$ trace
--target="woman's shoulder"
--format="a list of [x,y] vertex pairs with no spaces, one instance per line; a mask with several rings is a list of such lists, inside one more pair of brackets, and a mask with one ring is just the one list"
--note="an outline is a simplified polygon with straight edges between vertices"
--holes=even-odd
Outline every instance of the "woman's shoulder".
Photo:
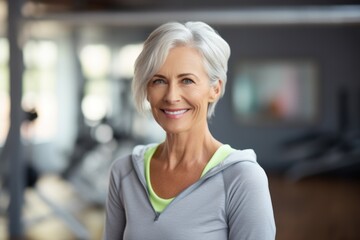
[[127,174],[128,172],[132,170],[131,158],[132,154],[130,152],[129,154],[119,157],[115,160],[114,161],[111,166],[111,172],[112,174],[121,175]]
[[257,178],[266,176],[266,174],[264,170],[257,162],[249,161],[239,161],[238,163],[234,164],[227,169],[227,174],[234,176],[234,178],[238,178],[243,180],[250,179],[259,179]]
[[132,150],[130,150],[128,154],[123,155],[118,158],[112,163],[111,170],[112,173],[117,173],[117,175],[125,175],[132,171],[134,167],[134,163],[136,165],[142,166],[144,159],[144,155],[147,150],[148,149],[154,146],[156,146],[156,144],[149,144],[147,145],[139,145],[135,146]]
[[224,170],[223,175],[225,180],[229,185],[234,184],[243,186],[258,185],[267,185],[267,176],[264,170],[256,160],[256,156],[255,152],[251,149],[245,150],[238,150],[233,153],[231,157],[232,159],[232,163],[229,167]]

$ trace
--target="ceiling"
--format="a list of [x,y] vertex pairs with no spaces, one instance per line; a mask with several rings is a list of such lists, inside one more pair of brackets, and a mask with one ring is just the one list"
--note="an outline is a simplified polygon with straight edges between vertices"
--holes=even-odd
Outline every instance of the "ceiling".
[[50,11],[100,11],[136,10],[147,10],[145,9],[156,10],[203,9],[210,9],[242,7],[285,6],[301,6],[314,5],[318,6],[331,5],[354,5],[360,2],[357,0],[220,0],[209,0],[205,1],[201,0],[64,0],[60,1],[56,0],[24,0],[25,2],[45,8]]

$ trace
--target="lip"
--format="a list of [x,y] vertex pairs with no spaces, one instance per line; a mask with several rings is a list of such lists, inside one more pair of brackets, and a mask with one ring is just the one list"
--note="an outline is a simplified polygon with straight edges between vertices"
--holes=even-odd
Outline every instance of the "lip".
[[181,117],[189,111],[189,109],[185,108],[181,108],[183,109],[161,109],[161,110],[165,115],[166,117],[176,119]]

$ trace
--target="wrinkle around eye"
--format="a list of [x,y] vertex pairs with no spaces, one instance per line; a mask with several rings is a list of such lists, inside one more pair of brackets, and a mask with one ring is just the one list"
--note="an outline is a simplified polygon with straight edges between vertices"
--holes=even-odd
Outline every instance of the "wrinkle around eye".
[[166,84],[166,81],[163,79],[158,78],[151,80],[151,82],[152,85],[157,85]]
[[182,78],[182,82],[187,85],[193,84],[196,82],[194,80],[187,78],[183,79]]

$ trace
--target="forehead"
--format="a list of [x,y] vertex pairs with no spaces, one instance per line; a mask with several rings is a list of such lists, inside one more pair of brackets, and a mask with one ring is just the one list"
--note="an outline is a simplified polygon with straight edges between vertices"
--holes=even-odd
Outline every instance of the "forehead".
[[166,72],[175,73],[179,73],[188,72],[193,73],[204,74],[205,72],[202,55],[194,48],[189,47],[185,46],[181,46],[170,49],[165,61],[157,73],[168,73]]

